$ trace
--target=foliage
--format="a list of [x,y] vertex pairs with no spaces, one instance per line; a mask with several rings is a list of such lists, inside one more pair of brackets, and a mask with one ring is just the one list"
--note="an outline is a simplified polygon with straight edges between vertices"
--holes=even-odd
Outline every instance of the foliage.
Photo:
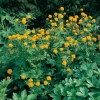
[[1,100],[5,100],[6,98],[6,94],[7,96],[6,92],[8,91],[7,88],[7,87],[11,81],[12,80],[7,80],[3,79],[5,80],[0,81],[0,98]]
[[53,11],[58,11],[58,10],[61,5],[64,6],[65,6],[65,10],[67,13],[66,17],[68,17],[70,15],[75,15],[75,13],[78,13],[79,9],[77,9],[82,7],[86,10],[84,11],[90,15],[94,16],[96,19],[100,14],[100,6],[99,8],[100,1],[98,0],[85,0],[87,1],[83,0],[0,0],[0,6],[6,10],[10,15],[14,15],[14,16],[18,17],[22,14],[28,13],[28,12],[34,15],[37,18],[32,22],[35,22],[35,24],[32,24],[31,27],[33,26],[34,27],[43,27],[45,24],[45,19],[47,16],[47,15],[51,13],[52,14],[55,12]]
[[[8,88],[12,88],[14,84],[16,86],[15,90],[19,89],[19,92],[26,88],[28,92],[29,89],[30,94],[34,94],[34,98],[36,99],[47,100],[51,97],[55,100],[61,100],[63,95],[65,100],[67,99],[72,100],[70,99],[76,100],[81,99],[88,98],[92,100],[91,98],[96,99],[98,99],[100,95],[98,92],[100,89],[99,75],[100,73],[99,69],[100,61],[99,63],[100,57],[100,35],[98,34],[99,30],[99,26],[98,26],[96,21],[92,16],[88,15],[85,13],[83,8],[79,9],[80,13],[79,15],[76,14],[72,16],[69,16],[65,21],[66,14],[65,9],[64,7],[60,7],[59,12],[54,12],[53,16],[50,13],[46,19],[46,27],[44,28],[36,28],[31,29],[28,27],[33,19],[34,21],[34,16],[31,15],[31,13],[25,14],[25,16],[15,17],[11,17],[9,14],[6,19],[9,18],[9,22],[3,19],[3,23],[7,23],[8,24],[3,27],[5,28],[1,28],[1,31],[3,31],[7,28],[10,28],[11,30],[5,38],[7,38],[7,41],[0,50],[1,51],[0,56],[1,57],[0,62],[1,68],[0,74],[1,78],[5,78],[5,76],[7,80],[12,79],[12,84]],[[27,95],[25,89],[21,95],[21,96],[17,94],[13,94],[13,99],[15,98],[22,99],[22,95],[23,95],[25,91],[25,99]],[[60,87],[57,91],[57,89],[59,85],[62,89],[63,92],[66,86],[69,89],[67,94],[61,94]],[[52,95],[53,89],[55,85],[54,93]],[[59,81],[61,81],[64,83],[59,83]],[[3,17],[5,16],[7,15],[3,15]],[[71,92],[70,94],[70,90],[72,90]],[[91,94],[91,92],[93,93],[95,94]],[[95,93],[96,90],[96,95]],[[59,95],[57,94],[60,93]]]

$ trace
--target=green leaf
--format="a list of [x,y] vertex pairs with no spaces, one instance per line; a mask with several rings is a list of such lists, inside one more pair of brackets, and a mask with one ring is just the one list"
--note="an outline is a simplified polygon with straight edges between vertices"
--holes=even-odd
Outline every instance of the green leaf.
[[27,94],[26,90],[24,90],[21,92],[21,96],[22,100],[25,100],[27,96]]
[[80,87],[80,90],[84,96],[85,98],[88,94],[88,89],[85,87]]
[[36,99],[37,95],[38,94],[31,94],[29,95],[28,95],[26,100],[32,100]]

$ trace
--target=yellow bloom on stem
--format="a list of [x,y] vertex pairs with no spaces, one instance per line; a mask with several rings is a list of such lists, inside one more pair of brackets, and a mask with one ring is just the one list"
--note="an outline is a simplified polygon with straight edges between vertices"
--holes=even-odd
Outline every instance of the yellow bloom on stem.
[[66,69],[68,70],[66,71],[71,72],[71,69],[69,68]]
[[27,20],[26,22],[26,18],[22,18],[22,24],[26,24]]
[[86,42],[86,38],[82,38],[82,42]]
[[64,7],[60,7],[60,10],[63,11],[64,11]]
[[26,76],[24,75],[22,75],[21,78],[22,79],[24,80],[25,78],[26,80]]
[[8,69],[7,72],[7,74],[12,74],[12,69]]
[[63,18],[64,16],[62,14],[58,14],[58,18]]
[[80,7],[80,11],[83,11],[85,9],[81,8]]
[[44,85],[48,85],[48,81],[44,81]]
[[51,26],[57,26],[57,23],[51,23]]
[[45,34],[47,34],[47,35],[51,33],[48,31],[47,30]]
[[31,15],[28,15],[27,18],[30,19],[31,17]]
[[70,27],[70,23],[66,23],[66,26],[69,27]]
[[36,44],[32,44],[32,48],[36,48]]
[[92,25],[89,23],[85,26],[90,27]]
[[40,82],[36,82],[36,86],[40,86]]
[[58,52],[58,50],[54,49],[53,51],[56,55]]
[[60,47],[60,51],[63,51],[65,49],[61,48]]
[[22,43],[25,45],[23,46],[27,46],[27,42]]
[[51,76],[48,76],[45,78],[49,81],[52,79]]
[[73,19],[73,17],[71,16],[69,16],[69,20],[72,21]]
[[27,81],[29,82],[33,82],[33,79],[31,78]]
[[72,58],[74,58],[75,60],[76,56],[75,53],[74,55],[73,53]]
[[63,60],[62,63],[63,66],[66,66],[67,64],[66,60]]
[[28,84],[28,88],[29,86],[30,88],[34,86],[35,85],[31,82],[29,82]]
[[35,29],[34,30],[33,28],[32,33],[35,33]]
[[87,38],[86,36],[87,40],[91,40],[91,36],[87,36]]
[[81,18],[79,21],[79,25],[80,24],[83,22]]
[[10,78],[10,76],[7,76],[6,79],[9,80]]
[[65,47],[68,47],[69,45],[68,41],[67,43],[66,41],[64,44]]
[[59,15],[55,12],[54,15],[55,16]]
[[11,48],[14,46],[12,45],[14,44],[10,43],[7,45]]
[[91,21],[94,23],[97,21],[94,19]]
[[18,22],[20,20],[17,18],[16,17],[15,22]]
[[52,18],[52,17],[51,13],[49,16],[48,14],[48,18]]
[[98,40],[95,38],[95,37],[91,39],[96,42]]
[[9,53],[12,54],[14,53],[14,50],[10,50]]
[[40,49],[44,49],[44,46],[42,45],[41,44]]
[[56,18],[54,18],[55,21],[59,21],[58,20],[57,16]]
[[73,20],[72,18],[73,22],[77,22],[77,18],[73,18]]

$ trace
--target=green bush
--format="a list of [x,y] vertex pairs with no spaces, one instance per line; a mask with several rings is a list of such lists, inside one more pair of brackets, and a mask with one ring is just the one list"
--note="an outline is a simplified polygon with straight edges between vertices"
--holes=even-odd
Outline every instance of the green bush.
[[[77,15],[69,16],[65,21],[66,14],[65,9],[64,7],[60,7],[59,12],[54,12],[53,16],[50,13],[46,19],[46,27],[44,28],[36,28],[31,29],[28,27],[30,24],[32,19],[36,18],[30,14],[32,13],[26,14],[24,15],[26,16],[15,17],[11,17],[9,14],[6,19],[9,18],[9,20],[3,20],[3,23],[8,23],[6,24],[8,25],[4,24],[4,28],[1,28],[1,31],[5,31],[6,29],[10,28],[11,32],[9,32],[6,36],[7,40],[4,44],[0,49],[1,53],[0,54],[1,57],[0,62],[1,68],[0,74],[1,78],[6,78],[7,80],[12,79],[12,83],[10,84],[8,90],[10,87],[11,91],[9,93],[14,90],[20,89],[18,90],[19,95],[21,91],[25,89],[30,93],[28,94],[34,94],[35,98],[33,99],[43,100],[47,100],[51,97],[55,100],[60,100],[63,98],[66,100],[66,98],[69,100],[74,99],[72,100],[83,99],[88,99],[92,100],[91,98],[95,99],[99,99],[100,94],[98,92],[100,88],[99,75],[100,73],[99,68],[100,62],[99,64],[100,56],[100,35],[96,33],[99,31],[99,26],[98,26],[96,21],[92,16],[88,15],[85,13],[83,8],[79,9],[81,14]],[[69,89],[67,94],[60,93],[65,90],[63,88],[66,89],[65,86]],[[21,100],[21,96],[14,94],[13,99],[15,95],[16,96],[18,96]],[[59,89],[58,90],[55,88],[59,87]],[[61,87],[63,89],[60,91],[60,90]],[[53,91],[53,87],[54,89],[54,94]],[[17,87],[12,87],[15,86]],[[90,93],[92,92],[93,94]]]

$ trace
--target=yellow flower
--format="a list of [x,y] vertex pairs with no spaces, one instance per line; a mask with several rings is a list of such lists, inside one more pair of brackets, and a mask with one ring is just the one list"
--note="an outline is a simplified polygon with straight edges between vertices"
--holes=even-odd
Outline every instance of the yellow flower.
[[27,46],[27,42],[22,43],[25,45],[23,46]]
[[33,28],[32,33],[35,33],[35,29],[34,30]]
[[71,31],[74,33],[76,33],[76,30],[74,29]]
[[86,38],[82,38],[82,42],[86,42]]
[[14,50],[10,50],[9,53],[12,54],[13,54]]
[[44,85],[48,85],[48,81],[44,81]]
[[62,14],[58,14],[58,18],[63,18],[64,16]]
[[91,40],[91,36],[87,36],[87,38],[86,36],[87,40]]
[[52,17],[51,13],[49,16],[48,14],[48,18],[52,18]]
[[42,45],[41,44],[40,49],[44,49],[44,46]]
[[60,47],[60,51],[63,51],[65,49],[61,48]]
[[7,45],[11,48],[13,47],[13,44],[11,43]]
[[76,57],[75,53],[74,55],[73,53],[72,58],[75,59]]
[[62,63],[63,66],[66,66],[67,64],[66,60],[63,60]]
[[21,40],[21,36],[20,36],[16,38],[18,39],[16,40]]
[[73,17],[71,16],[69,16],[69,20],[72,21],[73,19]]
[[81,16],[85,16],[87,15],[83,12],[81,12]]
[[59,26],[59,28],[58,26],[59,30],[63,30],[63,26]]
[[22,79],[24,80],[25,78],[26,80],[26,76],[24,75],[22,75],[21,78]]
[[55,11],[54,16],[57,16],[57,13]]
[[66,37],[66,40],[70,40],[71,38],[70,37]]
[[22,24],[26,24],[27,20],[26,22],[26,18],[22,18]]
[[71,72],[71,69],[69,68],[66,69],[68,70],[66,71]]
[[73,22],[77,22],[77,18],[73,18],[73,20],[72,18]]
[[85,33],[84,32],[80,32],[81,35]]
[[46,44],[45,46],[44,44],[44,48],[46,48],[46,49],[50,46]]
[[80,7],[80,11],[83,11],[85,9],[81,8]]
[[97,39],[95,37],[93,38],[91,39],[96,42]]
[[36,82],[36,86],[40,86],[40,82]]
[[51,33],[48,31],[47,30],[45,34],[47,34],[47,35]]
[[82,29],[86,32],[89,30],[86,28]]
[[64,7],[60,7],[60,10],[63,11],[64,11]]
[[68,47],[69,45],[68,41],[67,43],[66,41],[64,44],[65,47]]
[[55,48],[53,51],[56,55],[58,52]]
[[57,26],[57,23],[51,23],[51,26]]
[[83,22],[81,18],[79,21],[79,25],[80,24]]
[[26,17],[29,19],[32,17],[29,15]]
[[36,48],[36,44],[34,44],[33,43],[32,48]]
[[75,15],[75,18],[79,18],[79,16],[77,15]]
[[57,16],[56,18],[54,18],[55,21],[59,21],[58,20]]
[[15,22],[18,22],[20,20],[17,18],[16,17]]
[[29,82],[28,85],[30,88],[34,86],[35,85],[31,82]]
[[97,21],[94,19],[91,21],[94,23]]
[[69,27],[70,27],[70,23],[66,23],[66,26]]
[[8,36],[8,39],[11,40],[13,39],[12,36]]
[[85,26],[90,27],[92,25],[89,23]]
[[33,82],[33,79],[31,78],[27,81],[29,82]]
[[92,16],[89,16],[90,19],[92,19]]
[[8,69],[7,72],[7,74],[12,74],[12,69]]
[[51,80],[51,76],[47,76],[46,78],[49,82]]
[[9,80],[10,78],[10,76],[7,76],[6,79]]

